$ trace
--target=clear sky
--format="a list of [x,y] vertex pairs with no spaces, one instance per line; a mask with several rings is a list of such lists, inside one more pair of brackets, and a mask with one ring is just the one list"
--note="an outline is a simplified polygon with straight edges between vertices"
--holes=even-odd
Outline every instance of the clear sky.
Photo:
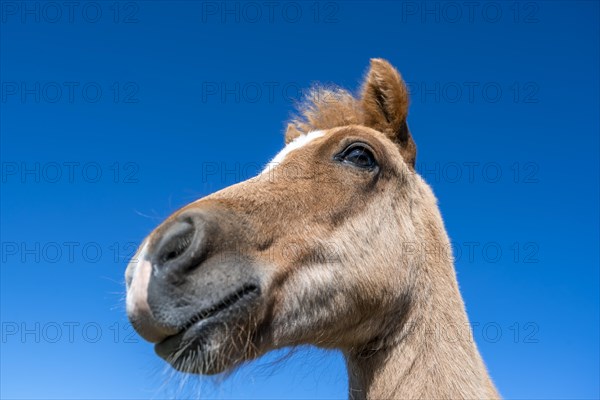
[[303,348],[272,366],[286,352],[271,354],[220,382],[174,375],[129,326],[124,312],[123,272],[134,247],[168,214],[190,201],[255,174],[282,146],[282,129],[302,89],[317,81],[357,89],[371,57],[386,57],[401,71],[413,94],[409,123],[418,147],[417,168],[434,188],[455,252],[458,277],[478,346],[501,393],[508,398],[599,398],[599,78],[599,7],[597,1],[465,2],[249,2],[176,1],[18,2],[0,2],[1,158],[1,398],[168,398],[179,396],[210,398],[345,398],[348,386],[342,357],[336,353]]

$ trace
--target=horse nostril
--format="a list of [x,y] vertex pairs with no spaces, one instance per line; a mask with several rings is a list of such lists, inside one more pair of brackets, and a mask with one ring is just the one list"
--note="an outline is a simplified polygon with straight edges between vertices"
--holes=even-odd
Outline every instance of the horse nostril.
[[164,234],[158,246],[158,250],[156,254],[156,260],[158,265],[164,265],[177,259],[185,253],[192,243],[195,236],[196,229],[191,220],[183,220],[177,222],[170,226],[168,230]]

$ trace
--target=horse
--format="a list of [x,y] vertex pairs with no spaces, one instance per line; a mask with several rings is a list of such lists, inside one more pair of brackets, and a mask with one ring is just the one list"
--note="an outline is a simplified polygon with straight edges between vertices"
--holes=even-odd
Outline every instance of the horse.
[[[386,60],[373,58],[358,96],[340,88],[313,87],[285,130],[285,146],[259,175],[196,200],[172,214],[145,238],[126,270],[126,307],[129,320],[141,337],[155,345],[155,352],[175,369],[186,373],[211,375],[229,371],[272,350],[292,346],[309,345],[342,351],[347,365],[350,399],[417,398],[500,398],[471,335],[464,303],[458,287],[450,243],[433,191],[415,169],[416,147],[407,123],[410,94],[399,72]],[[459,332],[456,340],[431,332]]]

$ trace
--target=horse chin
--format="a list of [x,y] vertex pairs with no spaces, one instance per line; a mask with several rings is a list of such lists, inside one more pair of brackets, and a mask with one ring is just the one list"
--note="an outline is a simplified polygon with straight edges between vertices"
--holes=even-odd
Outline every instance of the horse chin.
[[211,375],[222,373],[232,369],[243,362],[254,357],[255,346],[253,342],[253,336],[252,327],[257,325],[253,322],[260,307],[260,300],[258,295],[249,295],[228,309],[222,311],[217,314],[190,324],[177,334],[166,338],[155,345],[155,352],[175,369],[181,372],[194,374]]

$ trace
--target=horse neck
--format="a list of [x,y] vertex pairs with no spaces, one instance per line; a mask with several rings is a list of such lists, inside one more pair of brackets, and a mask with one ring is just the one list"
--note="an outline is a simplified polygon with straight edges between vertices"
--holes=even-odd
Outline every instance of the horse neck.
[[[451,257],[438,257],[424,256],[421,261],[424,265],[419,266],[410,306],[393,333],[377,349],[368,353],[353,351],[344,351],[348,369],[349,381],[349,395],[350,399],[420,398],[499,398],[498,394],[491,381],[472,336],[470,326],[459,290]],[[449,243],[440,217],[436,237],[442,243]]]

